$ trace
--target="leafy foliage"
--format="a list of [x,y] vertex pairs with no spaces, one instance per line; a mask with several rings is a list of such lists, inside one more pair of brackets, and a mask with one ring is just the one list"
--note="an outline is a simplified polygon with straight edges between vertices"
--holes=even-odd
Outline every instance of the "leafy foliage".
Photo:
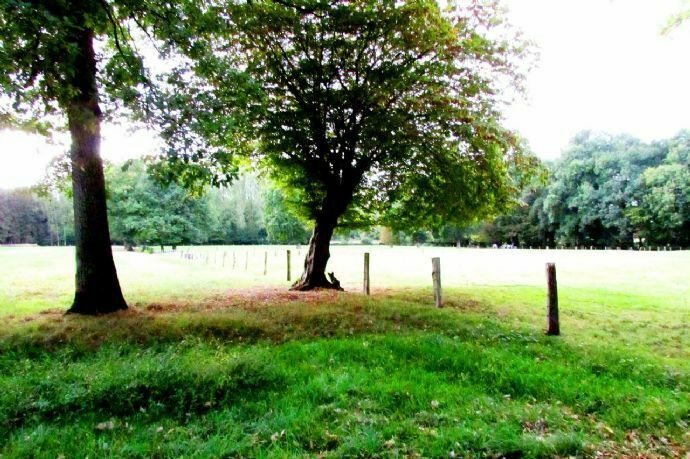
[[75,36],[86,28],[105,41],[99,52],[99,84],[103,96],[110,96],[105,102],[129,103],[143,94],[150,82],[141,57],[134,46],[129,25],[142,22],[144,13],[150,5],[142,0],[107,0],[87,2],[75,0],[38,0],[29,2],[13,0],[1,0],[0,5],[0,89],[7,98],[3,98],[0,110],[5,121],[4,125],[27,127],[34,131],[48,133],[55,124],[60,125],[60,117],[70,106],[79,91],[75,84],[75,71],[79,54]]
[[583,131],[573,139],[560,160],[550,166],[551,172],[549,184],[529,190],[523,199],[526,205],[484,225],[480,230],[480,240],[485,243],[512,242],[518,245],[544,245],[617,246],[626,247],[635,244],[669,244],[687,246],[690,242],[687,238],[690,217],[688,213],[690,161],[690,132],[684,130],[671,139],[648,144],[629,136],[614,136]]
[[683,131],[667,143],[668,153],[662,165],[645,170],[638,182],[637,205],[628,211],[634,226],[640,233],[640,237],[653,244],[668,244],[690,246],[690,131]]
[[580,245],[610,246],[614,245],[627,246],[632,244],[635,228],[629,218],[629,209],[637,204],[635,198],[640,178],[646,169],[660,165],[668,153],[668,145],[663,143],[647,144],[628,136],[615,137],[584,132],[574,139],[554,173],[554,177],[544,202],[551,223],[558,223],[556,236],[562,244],[568,242]]
[[[474,3],[466,8],[455,5],[442,12],[434,1],[384,2],[369,0],[330,3],[314,0],[302,0],[292,3],[272,1],[199,5],[197,15],[210,18],[188,26],[197,39],[182,48],[186,55],[199,58],[186,72],[181,69],[169,80],[178,84],[171,112],[178,113],[182,105],[198,123],[179,128],[191,130],[214,146],[232,151],[251,150],[277,181],[302,193],[302,214],[310,218],[341,218],[340,224],[367,224],[385,220],[400,226],[440,225],[442,219],[462,221],[497,212],[511,204],[519,175],[530,168],[534,161],[523,152],[519,139],[500,125],[499,91],[507,85],[519,85],[521,74],[517,62],[524,54],[523,43],[507,32],[493,3]],[[202,148],[188,150],[168,156],[168,162],[193,164],[192,168],[222,160]],[[212,105],[186,102],[213,99]],[[212,17],[223,17],[223,24],[214,23]],[[217,136],[221,130],[232,134]]]
[[304,243],[308,240],[309,234],[304,222],[295,216],[286,202],[284,191],[276,187],[269,187],[265,192],[265,205],[264,212],[268,242],[284,244],[289,243],[300,242]]
[[207,241],[211,243],[229,243],[252,244],[260,243],[266,240],[266,206],[264,202],[263,191],[266,185],[254,174],[246,171],[229,187],[217,189],[208,189],[205,201],[205,217],[207,221]]
[[675,29],[679,27],[684,23],[690,20],[690,1],[686,0],[683,0],[683,7],[679,11],[668,18],[667,23],[662,30],[662,34],[666,35],[671,33]]
[[488,245],[508,243],[517,247],[544,246],[553,245],[554,237],[553,225],[549,222],[548,217],[543,208],[544,199],[548,189],[543,185],[525,190],[520,205],[510,212],[482,225],[476,231],[475,241]]
[[180,186],[173,185],[164,187],[155,182],[146,174],[144,165],[140,162],[133,162],[123,169],[113,168],[109,174],[109,214],[113,239],[129,247],[136,245],[180,245],[184,243],[201,243],[201,232],[200,228],[203,224],[203,205],[199,200],[192,197]]
[[[207,189],[201,197],[174,183],[165,185],[153,179],[147,172],[144,163],[135,160],[123,168],[113,167],[108,171],[109,183],[109,216],[114,240],[127,246],[141,245],[224,244],[256,244],[266,240],[266,230],[271,224],[264,215],[265,204],[263,193],[264,185],[255,175],[248,173],[241,175],[230,187],[221,189]],[[291,219],[285,208],[277,207],[269,210],[272,219],[286,221]],[[282,240],[268,239],[272,242],[294,242],[303,240],[292,233],[285,234]]]
[[44,245],[50,242],[50,231],[48,217],[43,207],[30,190],[17,190],[10,192],[0,191],[0,244],[39,244]]

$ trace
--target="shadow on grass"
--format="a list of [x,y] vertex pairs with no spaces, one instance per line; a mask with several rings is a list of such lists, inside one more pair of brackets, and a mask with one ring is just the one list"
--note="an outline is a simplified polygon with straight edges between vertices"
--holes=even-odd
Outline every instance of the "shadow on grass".
[[[200,304],[139,304],[124,312],[100,317],[63,316],[58,310],[8,322],[0,337],[0,367],[3,386],[9,388],[0,395],[0,416],[3,433],[12,435],[16,429],[38,425],[58,426],[113,417],[144,424],[170,418],[182,426],[213,423],[216,416],[243,426],[238,435],[247,430],[262,433],[265,443],[250,443],[237,450],[237,455],[253,455],[261,448],[278,448],[279,453],[332,450],[342,455],[371,456],[393,451],[386,434],[416,445],[399,453],[447,454],[455,441],[463,448],[487,454],[539,456],[586,453],[586,441],[629,443],[640,435],[646,438],[641,450],[654,443],[653,435],[666,437],[672,451],[682,451],[683,433],[690,418],[689,375],[616,350],[570,345],[557,338],[545,337],[536,327],[507,325],[489,304],[461,295],[450,296],[443,310],[432,308],[423,292],[410,290],[397,293],[382,291],[373,297],[333,292],[310,293],[247,291],[234,296],[212,298]],[[437,396],[444,409],[430,408],[431,396]],[[282,442],[284,427],[297,446]],[[490,439],[493,428],[506,430]],[[471,424],[459,430],[459,418]],[[549,415],[536,413],[535,406],[544,408]],[[552,438],[543,442],[549,424]],[[332,406],[333,412],[324,413],[322,406]],[[217,454],[228,454],[227,444]],[[483,435],[470,436],[472,428]]]

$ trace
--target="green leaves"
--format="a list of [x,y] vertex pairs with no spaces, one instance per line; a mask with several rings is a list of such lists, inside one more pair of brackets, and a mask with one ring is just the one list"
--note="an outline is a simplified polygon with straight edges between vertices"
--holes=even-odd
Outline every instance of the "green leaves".
[[686,229],[690,218],[684,203],[687,199],[688,160],[690,153],[690,143],[687,132],[682,132],[670,140],[647,144],[628,136],[613,136],[585,131],[577,135],[565,151],[563,159],[554,166],[552,179],[543,202],[543,209],[548,216],[549,223],[556,231],[557,243],[602,246],[630,246],[634,237],[640,237],[648,243],[688,244]]
[[[378,222],[395,222],[397,226],[438,227],[440,222],[463,223],[509,208],[523,178],[536,166],[517,137],[501,125],[501,90],[508,85],[519,87],[525,46],[505,25],[495,3],[453,4],[443,12],[434,0],[326,2],[320,0],[231,2],[179,0],[169,5],[139,0],[106,0],[86,5],[70,0],[26,4],[15,0],[0,0],[3,47],[0,51],[3,92],[16,98],[15,109],[36,115],[37,105],[48,111],[66,107],[73,96],[69,77],[74,71],[72,29],[87,27],[108,41],[100,68],[100,84],[119,110],[121,104],[159,129],[168,147],[153,172],[164,181],[178,181],[197,193],[207,185],[224,185],[236,178],[241,158],[251,158],[287,188],[301,191],[303,215],[314,219],[328,212],[344,224],[369,225]],[[173,69],[160,80],[149,74],[132,41],[131,26],[144,30],[173,62]]]
[[186,190],[176,185],[164,187],[152,180],[146,173],[144,163],[134,162],[129,164],[126,170],[113,167],[108,173],[109,191],[109,214],[113,238],[127,246],[143,244],[154,245],[180,245],[184,243],[203,241],[201,231],[206,223],[204,202],[188,194]]
[[265,192],[265,199],[264,218],[266,226],[267,238],[269,243],[287,244],[296,243],[304,243],[308,241],[309,237],[309,233],[306,228],[304,222],[294,216],[291,211],[286,198],[281,190],[275,187],[269,187]]
[[[672,159],[665,164],[645,170],[639,180],[637,196],[639,200],[636,206],[628,210],[628,214],[634,226],[640,230],[640,236],[645,239],[648,244],[677,244],[685,246],[690,245],[690,170],[687,164],[674,163]],[[690,153],[690,148],[685,153]]]
[[[443,13],[435,1],[421,0],[402,2],[363,0],[345,3],[302,0],[295,2],[264,1],[217,4],[222,14],[204,2],[198,9],[224,17],[224,22],[209,30],[210,20],[189,23],[190,36],[203,35],[205,39],[184,52],[193,60],[183,79],[187,95],[203,87],[209,100],[194,106],[193,116],[173,116],[190,121],[171,131],[188,129],[208,144],[254,157],[280,184],[301,192],[303,215],[314,219],[326,213],[342,218],[341,224],[366,224],[390,220],[406,226],[437,226],[441,220],[468,221],[510,206],[522,175],[535,166],[517,138],[500,124],[498,89],[509,80],[519,85],[520,71],[514,63],[525,50],[519,40],[495,39],[502,34],[493,33],[502,26],[495,5],[454,6]],[[183,156],[193,164],[218,164],[200,147],[197,156]],[[231,136],[216,136],[214,126],[223,126],[232,119]],[[176,163],[181,152],[187,148],[175,144],[167,159]],[[225,77],[233,69],[237,72],[234,78]]]
[[28,119],[40,120],[45,114],[65,110],[78,92],[73,88],[77,56],[76,35],[80,30],[91,29],[97,37],[111,41],[111,48],[101,56],[102,84],[106,95],[130,103],[139,96],[140,89],[136,87],[148,80],[140,57],[133,46],[128,26],[134,3],[140,8],[145,8],[145,2],[119,1],[106,0],[90,2],[71,0],[41,0],[29,2],[14,0],[1,0],[0,8],[0,91],[12,100],[11,111]]

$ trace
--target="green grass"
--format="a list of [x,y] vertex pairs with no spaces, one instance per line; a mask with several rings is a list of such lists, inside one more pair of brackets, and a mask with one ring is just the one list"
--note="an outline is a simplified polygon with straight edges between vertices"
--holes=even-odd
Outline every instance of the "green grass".
[[[684,456],[690,446],[690,309],[687,304],[687,287],[677,279],[689,278],[690,256],[686,253],[484,251],[380,247],[372,249],[374,295],[368,298],[358,293],[287,293],[282,252],[269,253],[269,275],[263,277],[263,248],[254,248],[255,268],[223,266],[182,260],[173,255],[116,254],[118,269],[131,310],[110,316],[93,318],[61,315],[69,303],[73,263],[68,249],[0,249],[0,456],[7,457],[480,457],[626,456]],[[558,263],[563,337],[545,337],[543,262],[548,256]],[[345,286],[356,292],[362,248],[335,247],[333,263]],[[428,257],[441,254],[446,308],[436,310],[426,280],[429,275]],[[247,248],[222,248],[240,254]]]

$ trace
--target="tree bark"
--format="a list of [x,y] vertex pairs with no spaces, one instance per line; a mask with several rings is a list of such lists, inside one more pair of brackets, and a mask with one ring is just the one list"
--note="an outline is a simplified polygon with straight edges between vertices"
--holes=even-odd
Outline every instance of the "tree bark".
[[337,219],[327,218],[320,218],[316,220],[313,232],[309,243],[309,247],[304,264],[304,271],[301,277],[290,289],[302,291],[311,290],[318,288],[342,290],[338,281],[333,277],[331,282],[326,276],[326,268],[330,255],[329,249],[330,243],[336,224]]
[[107,215],[104,172],[100,152],[100,131],[101,113],[98,103],[96,75],[96,60],[93,45],[94,35],[92,30],[85,28],[74,31],[76,50],[74,75],[71,83],[77,93],[67,108],[68,122],[72,142],[71,151],[72,178],[76,255],[76,289],[73,303],[68,313],[90,314],[107,313],[127,308],[119,283],[112,254]]

